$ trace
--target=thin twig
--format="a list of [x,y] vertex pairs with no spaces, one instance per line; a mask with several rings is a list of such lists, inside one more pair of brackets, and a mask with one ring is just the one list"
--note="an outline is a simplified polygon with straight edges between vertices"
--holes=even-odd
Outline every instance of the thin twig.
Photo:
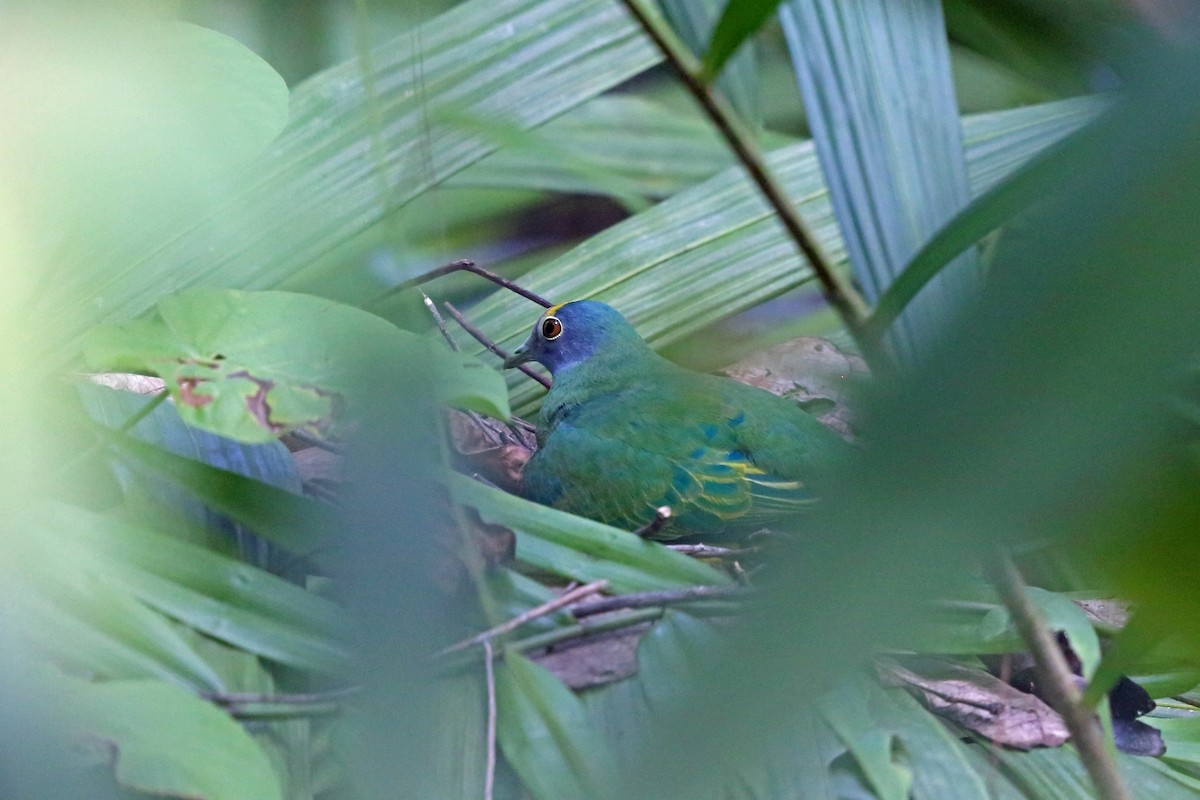
[[[448,330],[444,319],[438,310],[435,303],[423,289],[419,289],[424,304],[433,318],[438,329],[452,351],[460,353],[460,348]],[[488,426],[477,412],[468,410],[463,412],[482,433],[486,439],[498,446],[502,444],[498,435]]]
[[661,606],[631,611],[627,614],[615,615],[611,617],[563,627],[530,636],[508,644],[505,649],[517,652],[525,652],[550,647],[563,642],[595,635],[634,626],[660,618],[666,610]]
[[682,554],[703,558],[736,558],[756,553],[760,551],[758,547],[738,548],[728,548],[703,544],[668,544],[667,548]]
[[655,516],[651,521],[634,532],[638,536],[644,538],[652,537],[663,529],[673,515],[670,506],[659,506],[655,511]]
[[266,704],[307,704],[342,700],[360,691],[362,687],[353,686],[321,692],[299,693],[282,693],[278,694],[264,693],[208,692],[200,693],[201,697],[219,705]]
[[493,658],[494,654],[490,637],[485,637],[482,641],[485,657],[484,661],[487,702],[486,735],[486,756],[484,800],[493,800],[495,770],[496,766],[496,733],[497,711],[495,682]]
[[[502,359],[507,359],[509,354],[489,339],[485,334],[466,319],[464,315],[449,302],[445,302],[444,306],[448,312],[463,329],[487,349],[495,355]],[[551,385],[549,380],[522,364],[517,367],[521,372],[549,389]]]
[[748,591],[739,587],[719,586],[696,586],[681,590],[634,593],[593,600],[573,606],[569,611],[578,619],[616,610],[666,606],[715,599],[726,599],[748,596]]
[[643,0],[622,0],[624,5],[663,54],[668,63],[708,116],[773,209],[776,215],[809,263],[822,287],[825,298],[841,317],[845,326],[861,347],[866,349],[870,343],[864,327],[867,316],[866,306],[852,286],[835,272],[832,261],[824,254],[815,236],[793,206],[789,198],[770,172],[749,135],[738,120],[736,114],[720,96],[700,78],[700,66],[693,54],[683,45],[665,23],[647,11],[642,4]]
[[393,296],[414,287],[442,276],[461,271],[471,272],[538,304],[547,309],[554,305],[539,295],[497,274],[477,265],[472,261],[463,259],[456,261],[395,285],[375,299],[375,304],[381,303]]
[[447,647],[437,653],[437,657],[442,657],[471,646],[507,633],[532,620],[551,613],[563,607],[577,602],[585,597],[604,590],[608,587],[608,580],[598,580],[567,592],[554,599],[522,613],[488,630]]
[[433,301],[424,290],[419,290],[424,304],[434,320],[441,334],[453,352],[459,352],[460,348],[449,332],[444,319]]
[[990,578],[1011,615],[1022,638],[1032,653],[1035,664],[1035,673],[1045,699],[1064,719],[1083,763],[1095,787],[1100,800],[1132,800],[1104,740],[1104,729],[1092,712],[1081,704],[1081,694],[1055,637],[1040,618],[1028,596],[1024,582],[1011,558],[1006,553],[998,552],[993,564],[989,565]]
[[127,433],[150,414],[169,397],[169,393],[165,387],[159,392],[149,401],[143,405],[140,409],[125,420],[117,430],[123,433]]
[[307,718],[337,715],[343,710],[343,699],[358,691],[359,687],[348,688],[324,692],[293,694],[227,693],[202,693],[202,697],[220,706],[230,715],[239,719],[274,719]]

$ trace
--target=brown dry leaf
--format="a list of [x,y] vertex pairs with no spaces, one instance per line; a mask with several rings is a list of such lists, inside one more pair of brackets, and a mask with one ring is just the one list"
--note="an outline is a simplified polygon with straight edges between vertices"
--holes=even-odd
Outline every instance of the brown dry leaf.
[[869,375],[865,361],[857,355],[844,352],[826,339],[811,337],[803,337],[785,342],[741,360],[722,371],[730,377],[795,401],[845,438],[852,441],[857,435],[857,422],[852,393],[853,387]]
[[1098,622],[1118,628],[1123,628],[1127,624],[1129,616],[1129,607],[1127,602],[1114,599],[1085,599],[1075,601],[1085,612],[1093,622]]
[[92,382],[115,390],[128,391],[141,394],[155,394],[163,391],[165,387],[164,381],[160,378],[129,373],[95,373],[87,376]]
[[887,683],[905,688],[926,708],[996,743],[1023,750],[1041,746],[1054,747],[1063,744],[1070,735],[1060,715],[1035,696],[1019,691],[990,674],[934,658],[904,659],[903,664],[891,659],[881,661],[878,668],[882,679]]
[[651,623],[647,622],[642,624],[583,639],[577,642],[571,642],[537,656],[533,660],[553,673],[570,688],[577,691],[600,686],[622,680],[637,673],[637,648],[642,635],[649,630]]
[[447,411],[451,441],[455,452],[463,467],[480,475],[497,486],[508,491],[515,491],[519,485],[522,472],[526,463],[538,447],[533,432],[517,425],[510,427],[493,419],[452,409]]

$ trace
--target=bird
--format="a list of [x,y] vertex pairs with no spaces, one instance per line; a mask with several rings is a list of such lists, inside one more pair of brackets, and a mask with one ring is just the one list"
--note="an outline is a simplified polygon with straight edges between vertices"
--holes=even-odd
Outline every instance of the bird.
[[503,362],[506,369],[533,361],[547,368],[554,379],[536,418],[537,451],[526,464],[518,492],[527,499],[619,527],[648,532],[651,539],[724,538],[747,535],[814,503],[818,499],[817,483],[852,452],[854,447],[791,401],[731,379],[687,370],[656,353],[617,309],[597,300],[580,300],[550,307],[540,315],[527,339]]

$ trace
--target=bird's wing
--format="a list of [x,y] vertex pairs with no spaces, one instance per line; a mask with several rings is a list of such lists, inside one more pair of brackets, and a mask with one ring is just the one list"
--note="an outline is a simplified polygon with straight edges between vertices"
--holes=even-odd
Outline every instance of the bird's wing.
[[559,424],[543,448],[527,463],[522,491],[529,499],[627,528],[637,528],[651,520],[657,507],[665,505],[672,507],[674,523],[667,535],[714,534],[730,529],[749,530],[810,504],[814,498],[801,481],[776,475],[757,465],[749,454],[736,448],[731,431],[738,423],[736,414],[715,424],[676,418],[670,426],[619,426]]
[[755,464],[748,455],[740,450],[708,446],[695,448],[684,460],[676,463],[671,490],[664,503],[681,510],[679,523],[699,531],[717,530],[734,525],[742,530],[766,524],[776,517],[802,509],[816,500],[802,481],[770,474]]
[[653,520],[662,495],[671,484],[673,468],[670,460],[622,439],[595,433],[586,428],[564,422],[559,424],[543,446],[527,463],[522,480],[522,494],[529,499],[622,527],[635,529]]

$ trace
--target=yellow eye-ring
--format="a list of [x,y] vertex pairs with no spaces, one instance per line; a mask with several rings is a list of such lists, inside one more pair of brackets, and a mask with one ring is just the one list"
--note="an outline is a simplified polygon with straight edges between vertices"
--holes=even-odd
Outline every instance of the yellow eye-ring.
[[557,339],[563,332],[563,326],[561,322],[557,317],[549,316],[544,319],[541,324],[541,333],[544,339],[549,340]]

